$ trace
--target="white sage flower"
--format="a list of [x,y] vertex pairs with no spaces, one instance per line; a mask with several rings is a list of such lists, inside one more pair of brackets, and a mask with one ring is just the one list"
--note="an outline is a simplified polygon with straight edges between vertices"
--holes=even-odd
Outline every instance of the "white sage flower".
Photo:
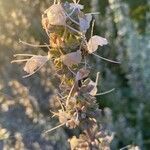
[[17,59],[12,61],[11,63],[13,63],[26,62],[24,67],[23,70],[29,74],[22,77],[25,77],[23,78],[28,77],[32,75],[42,68],[47,61],[48,61],[50,56],[49,55],[45,56],[38,55],[24,54],[17,54],[13,56],[15,57],[20,56],[25,57],[29,57],[31,58],[23,59]]
[[98,46],[103,46],[108,44],[108,43],[107,39],[104,38],[96,35],[92,37],[91,37],[88,42],[87,44],[88,52],[88,53],[92,54],[91,53],[95,52],[98,48]]
[[47,16],[48,21],[50,25],[56,25],[65,26],[66,24],[66,18],[67,18],[65,14],[64,10],[61,4],[54,4],[50,7],[44,12]]
[[86,33],[90,26],[91,21],[92,19],[92,15],[90,14],[85,14],[81,12],[79,14],[79,19],[80,31]]
[[77,65],[77,64],[81,63],[82,58],[81,53],[81,52],[79,49],[78,51],[69,53],[70,54],[62,55],[60,58],[65,65],[69,67],[73,65]]
[[28,60],[25,65],[23,69],[24,69],[24,71],[30,74],[31,74],[46,63],[48,61],[48,57],[46,56],[36,55],[34,56],[29,59]]

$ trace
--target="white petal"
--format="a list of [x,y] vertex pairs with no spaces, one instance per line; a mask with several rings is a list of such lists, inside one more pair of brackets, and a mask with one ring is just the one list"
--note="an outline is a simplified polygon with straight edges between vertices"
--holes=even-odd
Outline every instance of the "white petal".
[[89,93],[90,95],[95,96],[98,90],[97,87],[96,83],[91,80],[89,84],[87,84],[91,86],[92,84],[93,88]]
[[98,48],[98,46],[101,46],[109,44],[108,43],[107,39],[104,38],[96,35],[92,37],[91,37],[89,41],[88,42],[87,47],[88,45],[88,52],[91,53],[95,52]]
[[64,55],[61,56],[61,59],[64,64],[69,67],[73,65],[76,65],[80,63],[82,59],[81,52],[79,49],[77,52],[74,52]]
[[92,15],[90,14],[83,14],[82,11],[79,15],[79,21],[80,27],[80,31],[86,33],[87,30],[89,29],[92,18]]
[[50,25],[65,25],[66,23],[66,17],[63,7],[62,8],[61,4],[55,4],[53,5],[44,12],[47,14],[47,17]]
[[24,68],[24,72],[25,71],[30,74],[31,74],[38,68],[44,64],[45,64],[48,59],[48,57],[46,56],[36,55],[38,56],[34,56],[29,59],[26,63]]

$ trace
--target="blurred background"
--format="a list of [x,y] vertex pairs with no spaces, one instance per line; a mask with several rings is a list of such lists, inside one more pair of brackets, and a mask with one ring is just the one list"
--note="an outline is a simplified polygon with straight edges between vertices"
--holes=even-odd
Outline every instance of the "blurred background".
[[[94,33],[107,38],[109,42],[108,46],[99,49],[99,55],[116,60],[121,61],[121,65],[112,64],[91,56],[91,66],[93,66],[95,73],[100,70],[101,74],[101,79],[98,87],[100,92],[103,92],[115,88],[115,91],[107,95],[96,97],[100,107],[104,112],[104,116],[103,120],[106,124],[106,128],[116,133],[111,146],[111,150],[118,150],[123,147],[129,145],[138,145],[143,150],[150,150],[150,62],[150,0],[80,0],[81,4],[85,5],[85,12],[100,12],[100,15],[95,16],[96,22]],[[31,77],[24,79],[22,77],[24,73],[21,65],[11,64],[13,58],[13,54],[19,53],[45,54],[46,49],[35,48],[20,44],[19,39],[30,43],[39,44],[49,43],[47,37],[41,25],[41,15],[44,10],[49,7],[53,0],[0,0],[0,149],[8,150],[12,149],[19,150],[25,149],[60,150],[66,150],[68,146],[66,141],[69,134],[67,130],[59,129],[45,136],[42,132],[53,127],[58,123],[57,120],[50,118],[50,107],[52,104],[52,98],[56,83],[54,75],[51,71],[50,64],[45,65],[40,71]]]

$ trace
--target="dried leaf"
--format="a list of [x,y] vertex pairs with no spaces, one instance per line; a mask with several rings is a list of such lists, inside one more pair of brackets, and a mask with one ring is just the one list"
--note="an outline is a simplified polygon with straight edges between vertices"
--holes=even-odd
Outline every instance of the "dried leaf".
[[63,8],[61,4],[55,4],[53,5],[44,12],[47,16],[48,21],[50,25],[63,25],[63,27],[66,23],[66,16]]
[[92,37],[91,37],[89,41],[88,40],[87,48],[88,46],[88,51],[90,54],[94,52],[98,49],[98,45],[99,46],[107,45],[108,43],[107,39],[104,38],[96,35]]
[[79,49],[77,52],[73,52],[65,55],[62,55],[60,59],[61,59],[64,64],[69,67],[73,65],[76,65],[80,63],[82,59],[81,52]]
[[46,63],[48,59],[48,56],[44,56],[39,55],[35,56],[34,56],[29,59],[26,63],[24,68],[24,72],[25,71],[30,74],[31,74],[37,69]]

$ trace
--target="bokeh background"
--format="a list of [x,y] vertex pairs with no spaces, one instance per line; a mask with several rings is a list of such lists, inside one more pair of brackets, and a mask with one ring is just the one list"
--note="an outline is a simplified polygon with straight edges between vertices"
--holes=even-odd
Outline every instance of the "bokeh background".
[[[128,145],[137,145],[143,150],[150,150],[150,0],[81,0],[81,4],[85,5],[85,12],[100,12],[100,15],[95,16],[96,22],[96,28],[93,33],[106,37],[110,44],[98,50],[99,55],[116,60],[121,61],[121,65],[117,65],[106,62],[93,57],[90,64],[94,72],[101,71],[101,79],[98,87],[100,92],[106,91],[115,87],[115,91],[107,95],[96,97],[100,107],[104,113],[104,120],[106,128],[116,133],[111,146],[111,150],[117,150]],[[39,44],[49,43],[47,37],[41,25],[41,15],[44,10],[49,7],[53,0],[0,0],[0,149],[8,150],[12,149],[19,150],[30,149],[41,150],[66,150],[68,146],[66,141],[68,136],[70,135],[70,131],[61,128],[45,136],[43,132],[48,129],[53,127],[57,124],[57,120],[50,118],[50,113],[49,109],[52,104],[52,98],[56,82],[54,74],[51,70],[50,64],[48,64],[37,73],[31,77],[24,79],[22,77],[24,73],[21,65],[12,64],[10,63],[13,58],[13,54],[18,53],[46,54],[46,49],[35,48],[20,44],[19,39],[30,43]],[[93,79],[95,77],[93,72]]]

